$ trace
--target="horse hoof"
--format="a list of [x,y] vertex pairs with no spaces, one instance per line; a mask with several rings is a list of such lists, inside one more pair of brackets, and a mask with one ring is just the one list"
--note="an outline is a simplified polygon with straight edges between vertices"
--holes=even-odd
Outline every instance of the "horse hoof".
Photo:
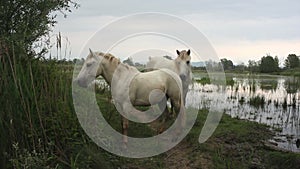
[[165,131],[165,127],[161,127],[157,129],[157,134],[160,134],[164,132]]

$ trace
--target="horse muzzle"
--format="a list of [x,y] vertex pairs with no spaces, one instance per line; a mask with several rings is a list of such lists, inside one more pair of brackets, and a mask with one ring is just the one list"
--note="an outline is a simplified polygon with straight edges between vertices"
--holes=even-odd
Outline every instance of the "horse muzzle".
[[81,87],[87,88],[85,87],[89,86],[86,84],[88,84],[86,79],[81,79],[83,78],[79,79],[76,79],[72,82],[76,84],[77,84]]
[[182,74],[180,75],[179,75],[181,80],[184,81],[186,81],[187,77],[187,76]]

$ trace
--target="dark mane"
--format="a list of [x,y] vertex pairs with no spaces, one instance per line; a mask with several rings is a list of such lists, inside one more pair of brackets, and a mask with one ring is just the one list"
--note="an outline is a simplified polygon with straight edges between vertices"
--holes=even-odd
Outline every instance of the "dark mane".
[[[120,60],[113,55],[109,53],[106,53],[100,52],[97,54],[103,57],[103,58],[107,60],[111,63],[113,63],[118,64],[116,65],[122,64],[122,67],[123,65],[126,69],[130,69],[132,67],[127,64],[121,63]],[[134,66],[133,68],[135,68]]]
[[110,62],[114,62],[118,64],[122,63],[120,61],[120,60],[113,55],[109,53],[106,53],[100,52],[99,55],[104,57],[104,58]]

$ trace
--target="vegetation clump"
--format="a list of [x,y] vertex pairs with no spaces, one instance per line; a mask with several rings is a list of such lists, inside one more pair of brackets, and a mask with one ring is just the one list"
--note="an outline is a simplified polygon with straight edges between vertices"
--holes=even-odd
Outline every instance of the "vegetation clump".
[[200,79],[196,79],[196,82],[202,84],[203,85],[207,84],[211,84],[210,78],[208,77],[203,77]]
[[257,96],[250,98],[249,104],[256,107],[263,107],[264,106],[266,102],[264,96]]

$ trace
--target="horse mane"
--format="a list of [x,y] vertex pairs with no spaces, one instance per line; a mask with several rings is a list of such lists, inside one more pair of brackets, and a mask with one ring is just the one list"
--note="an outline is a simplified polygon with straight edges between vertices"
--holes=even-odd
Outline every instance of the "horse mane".
[[113,55],[109,53],[107,53],[99,52],[99,55],[103,57],[105,59],[112,63],[116,63],[117,65],[121,63],[120,60]]
[[113,55],[109,53],[107,53],[99,52],[98,54],[103,57],[103,58],[107,60],[111,63],[113,63],[117,65],[121,65],[125,67],[127,69],[134,68],[136,67],[133,67],[127,64],[121,63],[121,62],[118,58]]

